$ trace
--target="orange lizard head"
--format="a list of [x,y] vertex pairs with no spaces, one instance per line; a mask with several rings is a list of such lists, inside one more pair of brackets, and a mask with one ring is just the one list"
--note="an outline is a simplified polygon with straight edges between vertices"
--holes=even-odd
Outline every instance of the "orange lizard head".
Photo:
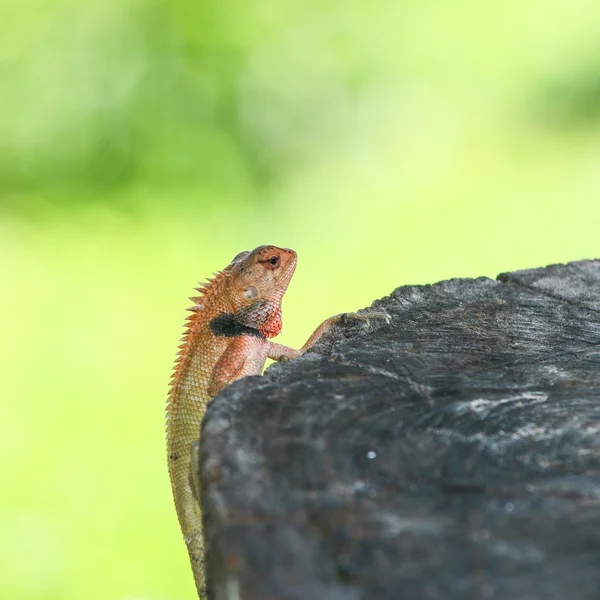
[[266,337],[275,337],[281,330],[281,301],[293,275],[297,262],[297,256],[294,250],[267,245],[238,254],[231,263],[227,285],[227,294],[233,307],[236,320],[241,324],[257,330]]

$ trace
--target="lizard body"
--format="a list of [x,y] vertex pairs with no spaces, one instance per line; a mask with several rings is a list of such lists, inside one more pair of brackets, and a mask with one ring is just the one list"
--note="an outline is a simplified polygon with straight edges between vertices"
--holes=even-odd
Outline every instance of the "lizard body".
[[201,295],[190,299],[194,301],[188,321],[172,377],[167,409],[167,453],[170,478],[178,519],[188,549],[197,590],[201,600],[206,600],[206,588],[201,511],[192,480],[195,469],[190,470],[192,459],[192,444],[198,440],[201,423],[209,401],[223,387],[244,376],[261,374],[267,358],[279,361],[297,357],[307,350],[334,324],[346,317],[357,318],[368,321],[369,317],[388,319],[386,313],[346,314],[330,317],[319,326],[300,350],[269,341],[281,331],[281,301],[295,270],[297,257],[293,250],[269,246],[260,246],[254,250],[239,253],[228,267],[197,289]]

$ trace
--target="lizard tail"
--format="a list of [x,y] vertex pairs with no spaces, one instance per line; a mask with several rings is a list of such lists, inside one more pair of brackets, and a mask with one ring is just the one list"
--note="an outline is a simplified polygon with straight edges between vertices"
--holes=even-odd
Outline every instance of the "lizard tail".
[[191,537],[185,539],[189,555],[199,600],[208,600],[207,592],[205,566],[203,538],[202,530],[198,529],[193,533]]

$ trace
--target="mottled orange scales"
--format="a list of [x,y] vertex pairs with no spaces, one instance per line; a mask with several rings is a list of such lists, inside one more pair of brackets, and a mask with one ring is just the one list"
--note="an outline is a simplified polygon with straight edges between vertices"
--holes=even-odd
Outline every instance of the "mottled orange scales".
[[197,590],[201,600],[206,600],[206,589],[201,510],[192,485],[198,486],[195,469],[190,469],[192,462],[192,452],[197,452],[200,425],[208,403],[223,387],[244,376],[261,374],[267,357],[276,360],[286,360],[297,357],[313,345],[332,326],[345,317],[362,319],[377,318],[389,319],[386,313],[372,313],[337,315],[328,319],[317,328],[300,351],[268,340],[279,334],[282,327],[281,302],[296,267],[297,257],[293,250],[271,246],[261,246],[250,252],[246,251],[237,255],[229,266],[196,288],[200,296],[189,298],[195,304],[190,308],[171,380],[167,408],[167,455],[172,489],[179,522],[188,549]]

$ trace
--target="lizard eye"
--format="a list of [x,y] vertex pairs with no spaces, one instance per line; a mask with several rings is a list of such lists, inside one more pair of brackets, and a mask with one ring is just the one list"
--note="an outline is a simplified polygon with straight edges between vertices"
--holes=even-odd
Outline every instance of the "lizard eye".
[[267,258],[263,260],[258,261],[264,265],[267,269],[274,270],[278,268],[280,264],[280,256],[278,255],[272,255]]

